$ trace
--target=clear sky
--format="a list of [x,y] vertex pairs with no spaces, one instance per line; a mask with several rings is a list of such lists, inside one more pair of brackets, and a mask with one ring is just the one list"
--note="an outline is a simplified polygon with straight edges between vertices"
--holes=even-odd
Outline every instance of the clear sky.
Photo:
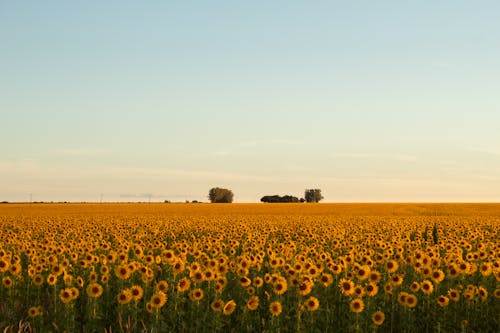
[[214,186],[231,188],[238,202],[255,202],[268,193],[302,196],[305,188],[321,188],[326,201],[500,201],[500,2],[495,0],[353,1],[26,1],[0,1],[0,200],[17,201],[37,200],[100,201],[134,201],[141,200],[162,201],[207,200],[208,190]]

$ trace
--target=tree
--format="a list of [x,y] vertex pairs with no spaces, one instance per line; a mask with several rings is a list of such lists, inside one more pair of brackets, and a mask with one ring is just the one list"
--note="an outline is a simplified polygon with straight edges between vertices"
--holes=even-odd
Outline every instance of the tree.
[[312,202],[316,203],[320,201],[324,198],[321,193],[321,189],[306,189],[305,191],[304,198],[305,196],[305,201],[309,203]]
[[234,194],[231,190],[223,188],[216,187],[211,189],[210,189],[208,197],[211,203],[232,203]]
[[268,196],[263,196],[260,200],[261,202],[268,203],[295,203],[299,202],[299,198],[289,195],[280,196],[278,195],[266,195]]

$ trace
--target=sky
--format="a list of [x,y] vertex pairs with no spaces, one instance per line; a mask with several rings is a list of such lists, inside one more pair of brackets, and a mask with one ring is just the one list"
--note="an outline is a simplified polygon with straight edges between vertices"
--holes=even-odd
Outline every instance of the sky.
[[257,202],[263,195],[288,194],[302,197],[305,188],[320,188],[327,202],[440,201],[500,201],[500,1],[427,0],[419,1],[132,1],[0,1],[0,201],[163,201],[206,200],[210,188],[218,186],[233,190],[236,202]]

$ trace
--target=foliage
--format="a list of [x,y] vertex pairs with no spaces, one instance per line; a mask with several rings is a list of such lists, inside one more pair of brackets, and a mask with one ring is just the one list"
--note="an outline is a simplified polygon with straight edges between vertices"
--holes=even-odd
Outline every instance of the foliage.
[[321,193],[321,189],[306,189],[305,192],[304,197],[306,201],[306,202],[311,203],[311,202],[316,203],[320,201],[324,198]]
[[498,313],[500,293],[499,205],[493,210],[485,205],[474,210],[467,206],[443,206],[441,210],[458,211],[457,215],[428,216],[419,214],[414,206],[400,205],[242,205],[58,204],[33,205],[27,217],[25,205],[11,204],[0,207],[0,332],[327,332],[497,332],[500,325]]
[[211,189],[210,189],[208,197],[211,203],[231,203],[233,202],[233,198],[234,196],[232,191],[228,189],[216,187]]
[[260,200],[261,202],[268,203],[295,203],[299,202],[299,198],[289,195],[280,196],[278,195],[266,195],[268,196],[263,196]]

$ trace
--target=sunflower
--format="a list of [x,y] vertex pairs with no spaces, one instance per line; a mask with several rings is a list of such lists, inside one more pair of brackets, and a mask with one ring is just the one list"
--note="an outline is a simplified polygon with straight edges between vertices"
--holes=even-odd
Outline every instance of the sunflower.
[[11,288],[13,284],[13,281],[11,277],[9,276],[5,276],[2,280],[2,285],[6,288]]
[[479,270],[482,275],[485,276],[489,276],[491,275],[493,271],[492,266],[490,262],[483,262],[480,266]]
[[252,281],[248,277],[244,276],[242,276],[241,278],[240,276],[239,282],[240,286],[245,287],[246,287],[250,285]]
[[120,266],[116,266],[114,270],[116,277],[121,280],[125,280],[129,278],[131,274],[131,271],[128,265],[118,265]]
[[88,296],[92,298],[98,298],[102,295],[103,291],[103,289],[101,285],[97,283],[91,283],[87,286],[86,291]]
[[343,295],[348,296],[352,295],[354,292],[354,282],[348,279],[341,279],[338,285]]
[[168,288],[168,282],[164,280],[161,280],[157,282],[154,289],[156,290],[154,291],[159,291],[166,292]]
[[386,283],[384,286],[384,292],[387,294],[392,294],[393,290],[393,285],[390,283]]
[[403,306],[406,304],[406,298],[408,295],[408,293],[404,292],[400,292],[398,296],[398,303]]
[[410,308],[414,308],[417,304],[418,299],[417,298],[415,295],[411,294],[407,294],[405,298],[405,305]]
[[381,276],[381,275],[378,271],[374,270],[373,270],[371,272],[370,270],[368,277],[369,281],[373,283],[377,283],[380,282]]
[[410,290],[413,292],[418,292],[418,291],[420,288],[420,284],[418,282],[414,281],[410,286]]
[[431,279],[435,282],[433,283],[438,284],[444,280],[445,276],[445,275],[442,270],[438,269],[435,269],[431,274]]
[[253,281],[253,285],[257,288],[258,288],[262,287],[264,282],[262,278],[260,277],[255,277]]
[[247,307],[250,311],[253,311],[257,309],[259,305],[259,297],[257,296],[252,296],[248,301],[246,305]]
[[79,293],[80,293],[78,288],[74,287],[70,288],[69,289],[70,293],[71,291],[72,299],[77,299],[79,297]]
[[300,283],[297,288],[300,295],[304,296],[308,294],[312,291],[313,283],[309,281],[304,281]]
[[275,301],[271,303],[269,308],[272,315],[274,316],[278,316],[281,314],[282,310],[282,306],[280,302],[279,301]]
[[33,306],[35,307],[30,307],[28,311],[28,313],[29,317],[33,318],[38,316],[41,315],[41,312],[39,312],[39,307],[37,307]]
[[110,270],[108,266],[104,265],[102,267],[101,265],[100,272],[103,275],[109,274]]
[[71,290],[69,289],[62,289],[61,291],[60,289],[59,297],[62,302],[66,304],[66,303],[70,302],[73,298],[73,294]]
[[287,290],[288,286],[287,287],[287,282],[285,279],[281,278],[282,279],[278,279],[274,284],[273,289],[275,293],[275,294],[280,295],[284,294]]
[[0,273],[4,273],[9,269],[10,265],[10,261],[3,258],[1,258],[0,261]]
[[388,273],[393,273],[397,271],[399,267],[398,262],[394,260],[390,260],[386,262],[385,267]]
[[479,286],[478,288],[478,292],[480,300],[484,302],[488,297],[488,291],[483,286]]
[[428,280],[424,280],[421,284],[420,286],[423,293],[429,295],[427,294],[431,294],[433,292],[434,288],[433,283]]
[[470,264],[467,262],[465,261],[463,261],[459,263],[458,266],[459,271],[463,274],[468,274],[470,269]]
[[191,271],[190,276],[191,280],[196,284],[198,284],[202,283],[205,279],[205,277],[202,271],[201,270]]
[[138,301],[143,297],[144,293],[143,289],[142,287],[137,285],[133,285],[130,289],[132,300],[137,301]]
[[361,281],[365,280],[369,278],[370,271],[370,267],[366,265],[362,265],[364,266],[360,266],[357,271],[356,274],[357,279]]
[[473,301],[475,296],[475,295],[474,291],[470,290],[466,290],[464,293],[464,296],[467,301]]
[[361,297],[363,296],[365,292],[365,288],[364,287],[360,285],[356,285],[354,288],[354,295],[357,297]]
[[22,268],[20,264],[18,263],[14,263],[16,264],[11,265],[9,269],[12,275],[17,275],[21,273],[22,272]]
[[377,311],[373,313],[371,317],[373,323],[378,326],[382,325],[385,319],[385,314],[381,311]]
[[392,286],[397,287],[395,286],[400,286],[403,282],[403,278],[400,274],[396,274],[391,277],[391,282]]
[[158,309],[164,306],[167,300],[167,295],[164,293],[160,291],[158,291],[153,294],[153,295],[150,302],[155,309]]
[[376,295],[377,295],[378,291],[379,291],[379,287],[374,283],[371,282],[367,284],[364,289],[365,289],[365,293],[369,296],[372,297]]
[[214,280],[215,276],[216,276],[214,272],[211,268],[207,269],[206,269],[203,274],[204,274],[204,280],[206,281],[210,281]]
[[330,270],[331,270],[333,274],[338,275],[341,273],[343,269],[341,265],[337,264],[333,264],[332,266],[331,264]]
[[448,272],[447,276],[450,278],[457,278],[460,273],[459,267],[455,264],[451,264],[448,268]]
[[356,298],[350,302],[350,310],[355,313],[360,313],[363,311],[364,307],[364,303],[362,299]]
[[57,282],[57,276],[53,274],[49,274],[47,277],[47,283],[52,286],[54,286]]
[[153,308],[154,310],[153,304],[151,302],[147,302],[145,306],[146,307],[146,311],[149,313],[153,313]]
[[224,305],[223,310],[223,314],[226,315],[231,315],[234,311],[235,310],[237,305],[234,300],[230,300]]
[[178,292],[184,292],[190,289],[191,282],[190,281],[188,278],[184,277],[178,281],[177,288]]
[[311,296],[306,300],[304,304],[305,308],[309,311],[314,311],[318,310],[319,306],[319,300],[315,297]]
[[437,302],[440,305],[438,306],[444,307],[448,306],[449,302],[449,298],[443,295],[442,295],[438,297]]
[[246,290],[247,294],[251,295],[255,294],[255,290],[256,291],[255,287],[251,286],[247,287]]
[[327,273],[323,273],[321,277],[320,278],[320,282],[323,286],[328,287],[333,281],[333,277],[332,275]]
[[40,274],[35,274],[32,278],[32,283],[36,286],[41,286],[43,284],[44,280],[43,276]]
[[450,289],[449,289],[447,293],[449,297],[449,299],[453,301],[454,302],[458,302],[460,299],[460,294],[458,290],[452,288]]
[[222,311],[225,304],[223,303],[225,302],[219,299],[215,299],[217,300],[212,301],[210,305],[213,311],[217,312],[221,312]]
[[193,301],[194,301],[198,302],[202,300],[204,296],[204,293],[202,289],[198,288],[191,290],[189,294],[189,298]]

